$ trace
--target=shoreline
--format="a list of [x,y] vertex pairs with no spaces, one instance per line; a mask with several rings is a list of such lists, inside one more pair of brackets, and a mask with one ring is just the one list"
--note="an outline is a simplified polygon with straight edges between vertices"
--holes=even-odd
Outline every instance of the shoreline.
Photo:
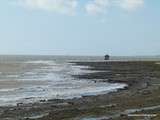
[[[25,104],[21,103],[14,107],[0,107],[0,118],[3,120],[6,118],[10,118],[12,120],[22,119],[23,120],[54,120],[52,119],[59,120],[80,120],[83,118],[87,118],[91,117],[95,118],[105,116],[113,117],[115,113],[121,113],[127,109],[131,109],[147,107],[156,106],[160,105],[160,86],[157,85],[160,83],[160,65],[156,66],[156,62],[150,61],[134,61],[130,62],[101,62],[103,63],[95,62],[75,62],[76,66],[77,65],[91,66],[87,69],[92,70],[104,71],[102,72],[85,74],[83,75],[73,75],[79,79],[84,78],[89,80],[96,79],[104,79],[100,82],[125,83],[130,85],[124,89],[119,90],[116,92],[112,92],[108,94],[92,96],[84,96],[81,98],[77,98],[65,100],[56,99],[47,101],[43,100],[39,103]],[[113,120],[118,120],[123,118],[123,120],[127,120],[129,116],[125,115],[121,115]],[[155,120],[159,120],[159,114],[160,116],[159,109],[155,112],[158,114],[158,117],[155,117]],[[33,116],[41,116],[37,118]],[[148,111],[151,113],[153,111]]]

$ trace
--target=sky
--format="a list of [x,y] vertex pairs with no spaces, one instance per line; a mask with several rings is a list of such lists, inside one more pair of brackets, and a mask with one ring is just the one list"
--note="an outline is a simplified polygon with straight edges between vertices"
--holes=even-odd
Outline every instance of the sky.
[[47,55],[101,55],[108,54],[116,56],[124,56],[147,55],[160,55],[160,0],[0,0],[0,54],[24,54]]

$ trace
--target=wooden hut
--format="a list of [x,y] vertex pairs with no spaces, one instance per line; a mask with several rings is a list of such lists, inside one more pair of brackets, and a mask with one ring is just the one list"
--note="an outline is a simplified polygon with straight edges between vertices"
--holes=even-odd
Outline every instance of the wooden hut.
[[104,60],[109,60],[110,56],[108,54],[103,57],[105,57]]

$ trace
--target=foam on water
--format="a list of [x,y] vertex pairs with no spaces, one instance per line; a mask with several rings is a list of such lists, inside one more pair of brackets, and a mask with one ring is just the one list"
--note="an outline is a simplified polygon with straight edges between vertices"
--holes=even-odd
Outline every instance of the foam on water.
[[38,60],[34,61],[27,61],[23,63],[32,64],[39,64],[52,65],[56,65],[56,63],[54,61],[48,60],[43,61],[45,60]]
[[95,72],[97,71],[92,71],[85,69],[89,67],[85,66],[77,66],[73,64],[68,64],[67,62],[59,63],[54,62],[56,61],[37,60],[35,61],[28,61],[20,64],[28,64],[25,66],[32,64],[33,66],[36,65],[36,67],[31,69],[30,72],[28,69],[22,73],[11,75],[11,73],[8,77],[8,78],[17,76],[16,77],[17,80],[26,81],[44,81],[47,83],[44,85],[33,85],[27,86],[23,85],[18,87],[19,88],[7,89],[1,89],[0,92],[0,105],[15,105],[16,103],[23,102],[23,103],[30,102],[34,102],[39,100],[48,99],[65,99],[84,96],[85,95],[91,95],[104,94],[112,91],[116,91],[118,89],[123,88],[127,85],[124,84],[99,82],[95,83],[94,80],[84,80],[86,79],[80,80],[72,77],[72,75],[89,73],[91,72]]

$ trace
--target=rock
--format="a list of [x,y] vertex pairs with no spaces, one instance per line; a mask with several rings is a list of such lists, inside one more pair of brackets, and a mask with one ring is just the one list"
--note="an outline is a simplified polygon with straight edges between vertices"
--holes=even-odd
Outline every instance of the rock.
[[40,100],[40,102],[46,102],[46,100]]
[[151,91],[149,90],[146,90],[142,91],[143,96],[144,95],[148,95],[151,94]]
[[23,103],[17,103],[17,107],[24,105],[23,104]]
[[67,103],[70,105],[74,105],[74,102],[70,101]]
[[101,108],[113,108],[117,106],[117,104],[107,104],[109,105],[103,105],[99,107]]
[[29,118],[25,118],[25,120],[32,120]]
[[149,86],[149,82],[145,82],[144,85],[143,83],[141,87],[143,88],[147,88]]
[[123,113],[122,114],[121,112],[120,117],[125,118],[129,117],[128,116],[127,114]]

